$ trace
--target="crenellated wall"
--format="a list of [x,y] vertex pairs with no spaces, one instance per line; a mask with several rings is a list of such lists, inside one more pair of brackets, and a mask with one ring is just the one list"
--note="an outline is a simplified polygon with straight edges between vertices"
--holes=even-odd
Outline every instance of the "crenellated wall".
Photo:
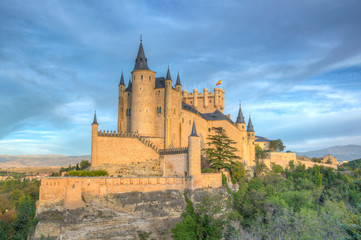
[[224,101],[224,97],[225,91],[222,89],[218,88],[214,88],[214,92],[208,92],[208,88],[204,88],[202,93],[197,91],[199,90],[195,89],[190,94],[187,90],[183,90],[182,94],[183,98],[183,101],[188,104],[191,105],[195,106],[199,112],[204,113],[211,113],[218,109],[219,111],[223,112],[224,106],[225,108]]

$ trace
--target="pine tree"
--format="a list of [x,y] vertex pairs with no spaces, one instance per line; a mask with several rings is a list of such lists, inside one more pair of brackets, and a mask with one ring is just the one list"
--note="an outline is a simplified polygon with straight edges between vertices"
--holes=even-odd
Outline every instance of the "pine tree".
[[234,154],[237,150],[233,145],[237,143],[231,139],[226,135],[225,130],[221,127],[213,127],[212,130],[215,130],[215,135],[211,135],[211,136],[207,138],[210,142],[209,142],[214,148],[207,148],[203,149],[206,155],[208,163],[209,163],[210,167],[216,169],[218,173],[218,171],[223,168],[232,169],[231,165],[234,165],[236,159],[240,159],[240,157]]

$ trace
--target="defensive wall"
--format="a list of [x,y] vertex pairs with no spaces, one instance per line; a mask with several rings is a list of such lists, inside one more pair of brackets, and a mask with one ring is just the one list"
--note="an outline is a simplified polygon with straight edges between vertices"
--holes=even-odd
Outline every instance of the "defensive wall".
[[[139,192],[164,191],[169,190],[177,190],[192,189],[192,177],[188,176],[173,176],[171,177],[132,177],[122,178],[100,177],[63,177],[45,178],[41,180],[38,207],[41,212],[41,207],[47,205],[57,205],[69,209],[79,208],[85,206],[83,200],[82,201],[84,195],[101,196],[114,193]],[[220,173],[207,173],[202,175],[202,183],[201,188],[218,188],[222,186],[222,177]]]
[[306,168],[312,167],[316,165],[321,166],[328,167],[336,169],[337,168],[337,164],[332,164],[318,163],[310,161],[299,161],[297,158],[296,153],[292,153],[274,152],[270,152],[267,158],[263,160],[263,162],[267,167],[271,169],[271,163],[282,166],[282,168],[284,168],[288,167],[290,162],[293,161],[295,165],[301,164],[305,165]]
[[224,101],[224,97],[225,91],[222,89],[218,88],[214,88],[214,92],[209,92],[207,88],[203,88],[203,92],[198,92],[198,89],[193,89],[193,92],[188,92],[187,90],[183,90],[182,94],[183,100],[187,104],[195,106],[199,112],[204,113],[209,113],[213,112],[218,109],[219,111],[223,112],[224,106],[225,108]]

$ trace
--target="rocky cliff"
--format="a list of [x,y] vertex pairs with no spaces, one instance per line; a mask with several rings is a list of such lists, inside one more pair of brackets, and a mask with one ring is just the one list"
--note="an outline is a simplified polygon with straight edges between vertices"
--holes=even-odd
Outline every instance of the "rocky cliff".
[[[56,210],[55,206],[51,206],[36,215],[40,220],[35,231],[34,238],[39,239],[43,236],[51,239],[74,240],[97,239],[171,239],[171,230],[181,219],[181,215],[186,206],[186,204],[183,191],[171,190],[166,191],[150,192],[147,193],[138,192],[110,194],[103,197],[83,196],[86,207],[73,210]],[[200,203],[206,199],[217,196],[225,203],[228,197],[227,192],[222,188],[217,189],[207,189],[187,191],[187,194],[194,203],[196,208],[201,205]],[[225,210],[227,206],[222,206]]]

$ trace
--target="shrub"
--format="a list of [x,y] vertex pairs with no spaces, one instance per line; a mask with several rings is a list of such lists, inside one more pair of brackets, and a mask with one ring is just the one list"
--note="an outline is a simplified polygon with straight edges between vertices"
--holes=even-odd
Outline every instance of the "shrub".
[[77,176],[86,177],[103,176],[108,176],[108,172],[104,170],[95,170],[87,171],[89,170],[76,171],[72,170],[74,171],[69,171],[68,174],[70,176]]

